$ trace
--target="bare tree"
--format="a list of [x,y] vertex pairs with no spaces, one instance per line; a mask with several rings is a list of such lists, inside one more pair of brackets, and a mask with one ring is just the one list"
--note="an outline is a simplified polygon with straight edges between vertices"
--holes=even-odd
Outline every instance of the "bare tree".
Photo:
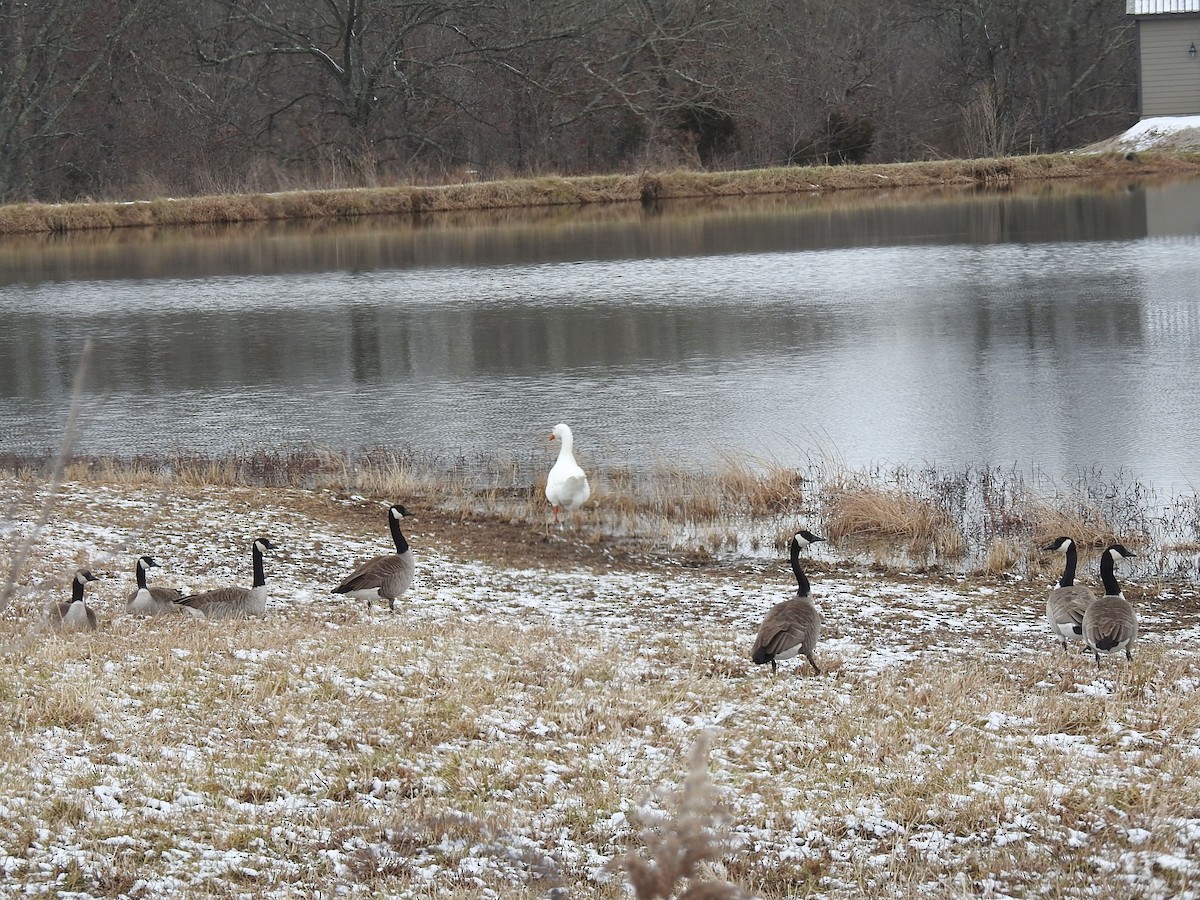
[[587,111],[589,100],[595,96],[595,85],[583,66],[595,35],[603,34],[610,21],[606,4],[595,0],[503,0],[479,9],[480,18],[473,22],[467,35],[478,56],[459,72],[455,94],[465,157],[490,169],[531,174],[544,171],[593,171],[611,164],[606,138],[608,131],[603,113],[597,116]]
[[485,167],[489,174],[617,171],[656,165],[757,166],[792,162],[878,160],[1055,150],[1098,139],[1129,124],[1136,105],[1132,35],[1119,4],[1108,0],[807,0],[198,0],[0,0],[0,196],[55,200],[97,193],[151,196],[169,192],[234,191],[381,183]]
[[22,0],[0,0],[0,197],[8,198],[23,192],[37,193],[40,187],[54,182],[53,172],[62,173],[56,150],[79,135],[78,121],[98,75],[108,63],[123,34],[144,15],[152,0],[111,0],[99,4],[81,0],[48,0],[33,4]]
[[276,147],[310,161],[333,154],[367,170],[374,166],[380,153],[407,160],[419,155],[424,145],[436,146],[438,114],[450,103],[439,77],[443,70],[457,68],[475,51],[462,36],[481,0],[295,0],[279,3],[263,0],[206,0],[219,15],[204,23],[201,60],[244,85],[247,98],[253,98],[258,119],[257,139],[261,147]]
[[755,20],[759,29],[754,42],[759,51],[748,58],[748,62],[758,61],[762,86],[751,103],[757,119],[769,128],[771,144],[763,150],[772,162],[844,162],[865,160],[874,150],[876,127],[886,99],[880,79],[896,69],[895,34],[890,5],[863,0],[769,0]]
[[922,26],[935,48],[943,99],[958,110],[961,127],[960,143],[946,151],[991,156],[1064,147],[1089,116],[1112,116],[1121,100],[1120,82],[1132,83],[1132,47],[1129,28],[1114,5],[1105,0],[910,0],[914,27]]
[[1128,127],[1136,118],[1135,28],[1124,13],[1124,5],[1106,0],[1057,0],[1052,9],[1054,26],[1040,30],[1040,42],[1028,49],[1029,63],[1023,68],[1027,81],[1027,108],[1036,128],[1033,138],[1039,150],[1056,151],[1105,138]]
[[611,4],[606,29],[585,49],[582,65],[594,81],[595,92],[580,115],[616,114],[620,119],[613,140],[623,148],[621,155],[632,161],[696,162],[710,166],[736,145],[738,101],[745,89],[742,40],[748,35],[744,10],[735,0],[616,0]]

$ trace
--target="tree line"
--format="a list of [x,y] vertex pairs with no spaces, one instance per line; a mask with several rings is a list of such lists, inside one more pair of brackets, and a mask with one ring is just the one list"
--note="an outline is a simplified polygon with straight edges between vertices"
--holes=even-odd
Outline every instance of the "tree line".
[[1134,32],[1117,0],[601,0],[38,0],[0,0],[0,199],[57,201],[385,184],[418,180],[628,171],[686,166],[714,169],[1054,152],[1112,135],[1135,120],[1136,96]]

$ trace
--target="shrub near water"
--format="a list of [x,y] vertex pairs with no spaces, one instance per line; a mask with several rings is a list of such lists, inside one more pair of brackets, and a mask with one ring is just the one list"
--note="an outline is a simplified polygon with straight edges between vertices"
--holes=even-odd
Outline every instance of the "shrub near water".
[[967,549],[966,541],[957,523],[952,520],[948,512],[921,498],[895,490],[863,484],[844,483],[829,487],[824,494],[826,528],[831,539],[858,538],[893,544],[898,540],[903,542],[913,555],[932,553],[952,559],[963,556]]

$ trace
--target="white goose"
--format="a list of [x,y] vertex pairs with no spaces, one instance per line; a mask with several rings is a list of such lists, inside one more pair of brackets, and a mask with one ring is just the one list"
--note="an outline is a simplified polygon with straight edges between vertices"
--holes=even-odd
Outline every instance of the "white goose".
[[561,443],[557,460],[548,475],[545,492],[546,497],[553,507],[555,524],[559,524],[559,509],[572,510],[586,502],[590,495],[590,487],[586,474],[576,461],[573,451],[573,436],[569,425],[560,423],[554,427],[550,440],[558,439]]

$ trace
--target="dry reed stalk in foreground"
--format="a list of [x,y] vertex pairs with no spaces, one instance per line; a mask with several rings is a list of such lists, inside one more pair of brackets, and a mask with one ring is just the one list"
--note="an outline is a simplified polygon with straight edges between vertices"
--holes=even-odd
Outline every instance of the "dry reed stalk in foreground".
[[681,789],[667,799],[672,809],[654,814],[645,806],[631,816],[636,824],[642,825],[639,835],[646,849],[646,857],[631,851],[613,861],[612,866],[625,870],[637,900],[666,900],[682,889],[678,900],[738,900],[749,895],[734,885],[711,878],[705,872],[706,864],[718,864],[731,847],[724,830],[729,824],[729,812],[719,803],[707,773],[707,756],[710,737],[703,734],[693,746],[688,775]]
[[50,468],[47,489],[33,528],[22,538],[18,540],[10,555],[8,570],[0,587],[0,614],[6,609],[12,598],[25,565],[42,531],[49,522],[52,509],[59,490],[63,482],[67,461],[78,437],[79,417],[84,383],[91,354],[91,342],[89,338],[84,344],[73,384],[67,418],[59,448]]

